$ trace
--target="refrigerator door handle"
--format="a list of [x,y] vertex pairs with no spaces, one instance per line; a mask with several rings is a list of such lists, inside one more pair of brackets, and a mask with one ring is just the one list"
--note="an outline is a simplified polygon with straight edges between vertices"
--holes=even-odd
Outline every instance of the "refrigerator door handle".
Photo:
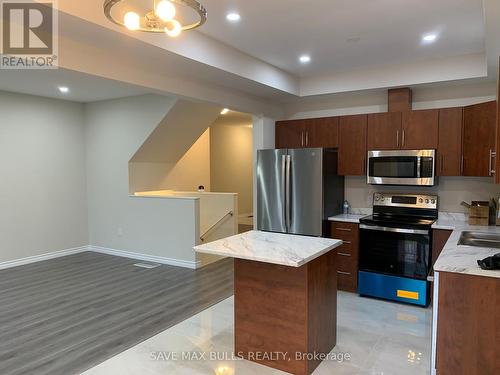
[[286,223],[287,213],[287,205],[286,201],[287,191],[287,182],[286,184],[287,168],[286,170],[287,160],[286,162],[287,157],[286,155],[282,155],[281,166],[281,176],[283,189],[282,194],[282,209],[283,207],[282,214],[283,221],[285,224],[285,230],[288,231],[288,228]]
[[286,158],[286,162],[285,185],[285,207],[286,213],[285,220],[287,231],[289,231],[291,226],[291,214],[290,197],[291,191],[290,193],[291,188],[290,183],[291,185],[291,179],[290,175],[291,171],[291,156],[287,154]]

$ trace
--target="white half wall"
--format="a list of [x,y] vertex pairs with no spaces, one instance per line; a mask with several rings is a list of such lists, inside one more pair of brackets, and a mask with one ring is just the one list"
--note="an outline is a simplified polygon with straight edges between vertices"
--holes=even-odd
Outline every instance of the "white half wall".
[[156,95],[146,95],[135,97],[92,103],[85,106],[86,130],[89,236],[90,245],[97,248],[112,249],[166,259],[170,258],[193,263],[195,259],[193,249],[195,235],[192,233],[197,213],[196,203],[192,200],[164,199],[129,197],[129,184],[128,165],[129,161],[151,133],[163,119],[175,102],[172,98]]
[[87,246],[88,241],[87,218],[87,202],[85,177],[84,112],[81,104],[27,95],[0,92],[0,175],[2,181],[0,185],[0,264],[22,258],[41,259],[48,253]]

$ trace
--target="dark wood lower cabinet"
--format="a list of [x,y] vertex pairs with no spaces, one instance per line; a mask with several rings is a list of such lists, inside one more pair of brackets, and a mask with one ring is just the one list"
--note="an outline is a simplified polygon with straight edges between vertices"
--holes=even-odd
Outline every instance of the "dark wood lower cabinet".
[[452,233],[452,231],[450,230],[442,230],[435,229],[433,230],[432,243],[432,264],[433,266],[439,256],[445,245]]
[[[234,269],[235,277],[235,351],[238,356],[267,366],[298,375],[310,375],[321,362],[313,358],[297,357],[295,353],[310,354],[328,354],[336,344],[337,305],[336,250],[333,250],[301,267],[290,267],[239,259],[235,259]],[[287,357],[255,358],[258,353],[272,354],[276,352],[287,353]]]
[[436,365],[437,375],[495,375],[500,374],[500,356],[498,352],[500,345],[500,279],[453,273],[439,272],[439,288],[437,338]]
[[338,289],[351,292],[356,293],[358,288],[358,275],[359,241],[359,225],[354,223],[336,222],[332,222],[331,227],[332,229],[331,234],[332,238],[342,240],[343,244],[338,248],[337,255],[337,267]]

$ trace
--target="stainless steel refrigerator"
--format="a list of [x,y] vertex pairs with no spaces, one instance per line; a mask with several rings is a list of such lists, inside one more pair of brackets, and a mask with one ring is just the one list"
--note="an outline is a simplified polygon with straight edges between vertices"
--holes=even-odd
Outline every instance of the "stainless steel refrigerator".
[[338,153],[336,149],[306,148],[308,149],[281,149],[259,150],[257,156],[257,230],[314,236],[329,236],[328,217],[341,213],[344,199],[344,177],[338,175]]

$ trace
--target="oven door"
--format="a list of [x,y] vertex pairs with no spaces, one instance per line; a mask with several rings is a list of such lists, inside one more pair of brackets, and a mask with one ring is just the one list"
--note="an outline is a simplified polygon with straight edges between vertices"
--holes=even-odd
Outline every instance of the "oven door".
[[383,185],[406,185],[433,186],[435,183],[434,173],[435,167],[435,150],[406,150],[402,151],[370,151],[368,155],[367,180],[368,184]]
[[423,230],[383,227],[360,224],[360,250],[359,267],[360,271],[365,271],[405,277],[426,280],[430,270],[431,256],[431,235],[429,230]]

